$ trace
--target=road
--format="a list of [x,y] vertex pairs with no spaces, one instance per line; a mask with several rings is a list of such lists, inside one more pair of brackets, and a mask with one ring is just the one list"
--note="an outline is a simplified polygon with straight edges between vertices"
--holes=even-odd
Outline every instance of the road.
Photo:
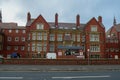
[[76,71],[72,72],[62,72],[64,71],[58,72],[44,72],[28,71],[0,71],[0,80],[89,80],[87,79],[92,80],[120,80],[120,71],[108,71],[102,72],[104,71],[98,72],[74,72]]

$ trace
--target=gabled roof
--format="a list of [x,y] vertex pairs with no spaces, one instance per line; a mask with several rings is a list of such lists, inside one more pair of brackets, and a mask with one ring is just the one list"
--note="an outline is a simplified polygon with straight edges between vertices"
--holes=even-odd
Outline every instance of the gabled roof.
[[111,33],[111,31],[114,27],[116,31],[119,32],[120,32],[120,24],[117,24],[113,26],[109,29],[108,30],[106,33],[106,35],[112,34]]
[[42,15],[39,15],[36,19],[32,19],[27,22],[26,26],[30,26],[35,23],[38,19],[42,19],[47,25],[49,25],[45,19],[44,19]]
[[86,25],[88,24],[93,20],[97,22],[102,28],[106,28],[105,27],[103,24],[103,23],[98,22],[94,16],[93,18],[88,21]]

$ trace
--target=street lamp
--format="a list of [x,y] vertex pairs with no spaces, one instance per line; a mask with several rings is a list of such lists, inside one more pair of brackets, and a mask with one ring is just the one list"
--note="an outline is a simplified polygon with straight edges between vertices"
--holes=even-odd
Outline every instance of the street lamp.
[[90,55],[89,57],[89,53],[90,49],[87,49],[88,55],[88,66],[90,64],[89,59]]

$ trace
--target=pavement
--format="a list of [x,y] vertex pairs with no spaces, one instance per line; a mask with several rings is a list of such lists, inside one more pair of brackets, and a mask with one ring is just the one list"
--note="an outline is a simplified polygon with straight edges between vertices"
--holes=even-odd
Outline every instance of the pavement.
[[120,65],[8,65],[0,64],[0,71],[38,71],[42,72],[57,71],[120,71]]

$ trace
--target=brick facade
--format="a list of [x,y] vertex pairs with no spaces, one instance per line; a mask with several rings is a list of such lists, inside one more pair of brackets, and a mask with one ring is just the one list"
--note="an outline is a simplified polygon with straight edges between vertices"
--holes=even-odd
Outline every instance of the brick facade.
[[[0,22],[0,23],[1,32],[3,32],[5,37],[4,42],[3,50],[0,54],[4,55],[4,57],[8,57],[14,52],[19,53],[22,58],[46,58],[46,54],[49,53],[56,53],[58,59],[59,58],[82,58],[82,59],[90,57],[91,58],[106,58],[108,54],[106,51],[107,46],[106,39],[105,28],[102,22],[102,17],[100,16],[99,15],[98,19],[94,18],[94,17],[91,19],[86,23],[80,23],[80,17],[78,14],[76,17],[76,22],[74,23],[62,23],[58,21],[58,15],[56,12],[55,17],[55,22],[47,22],[42,15],[40,15],[36,18],[31,18],[31,16],[30,11],[27,15],[27,21],[26,26],[18,26],[17,23],[8,23]],[[116,34],[119,34],[117,31]]]

